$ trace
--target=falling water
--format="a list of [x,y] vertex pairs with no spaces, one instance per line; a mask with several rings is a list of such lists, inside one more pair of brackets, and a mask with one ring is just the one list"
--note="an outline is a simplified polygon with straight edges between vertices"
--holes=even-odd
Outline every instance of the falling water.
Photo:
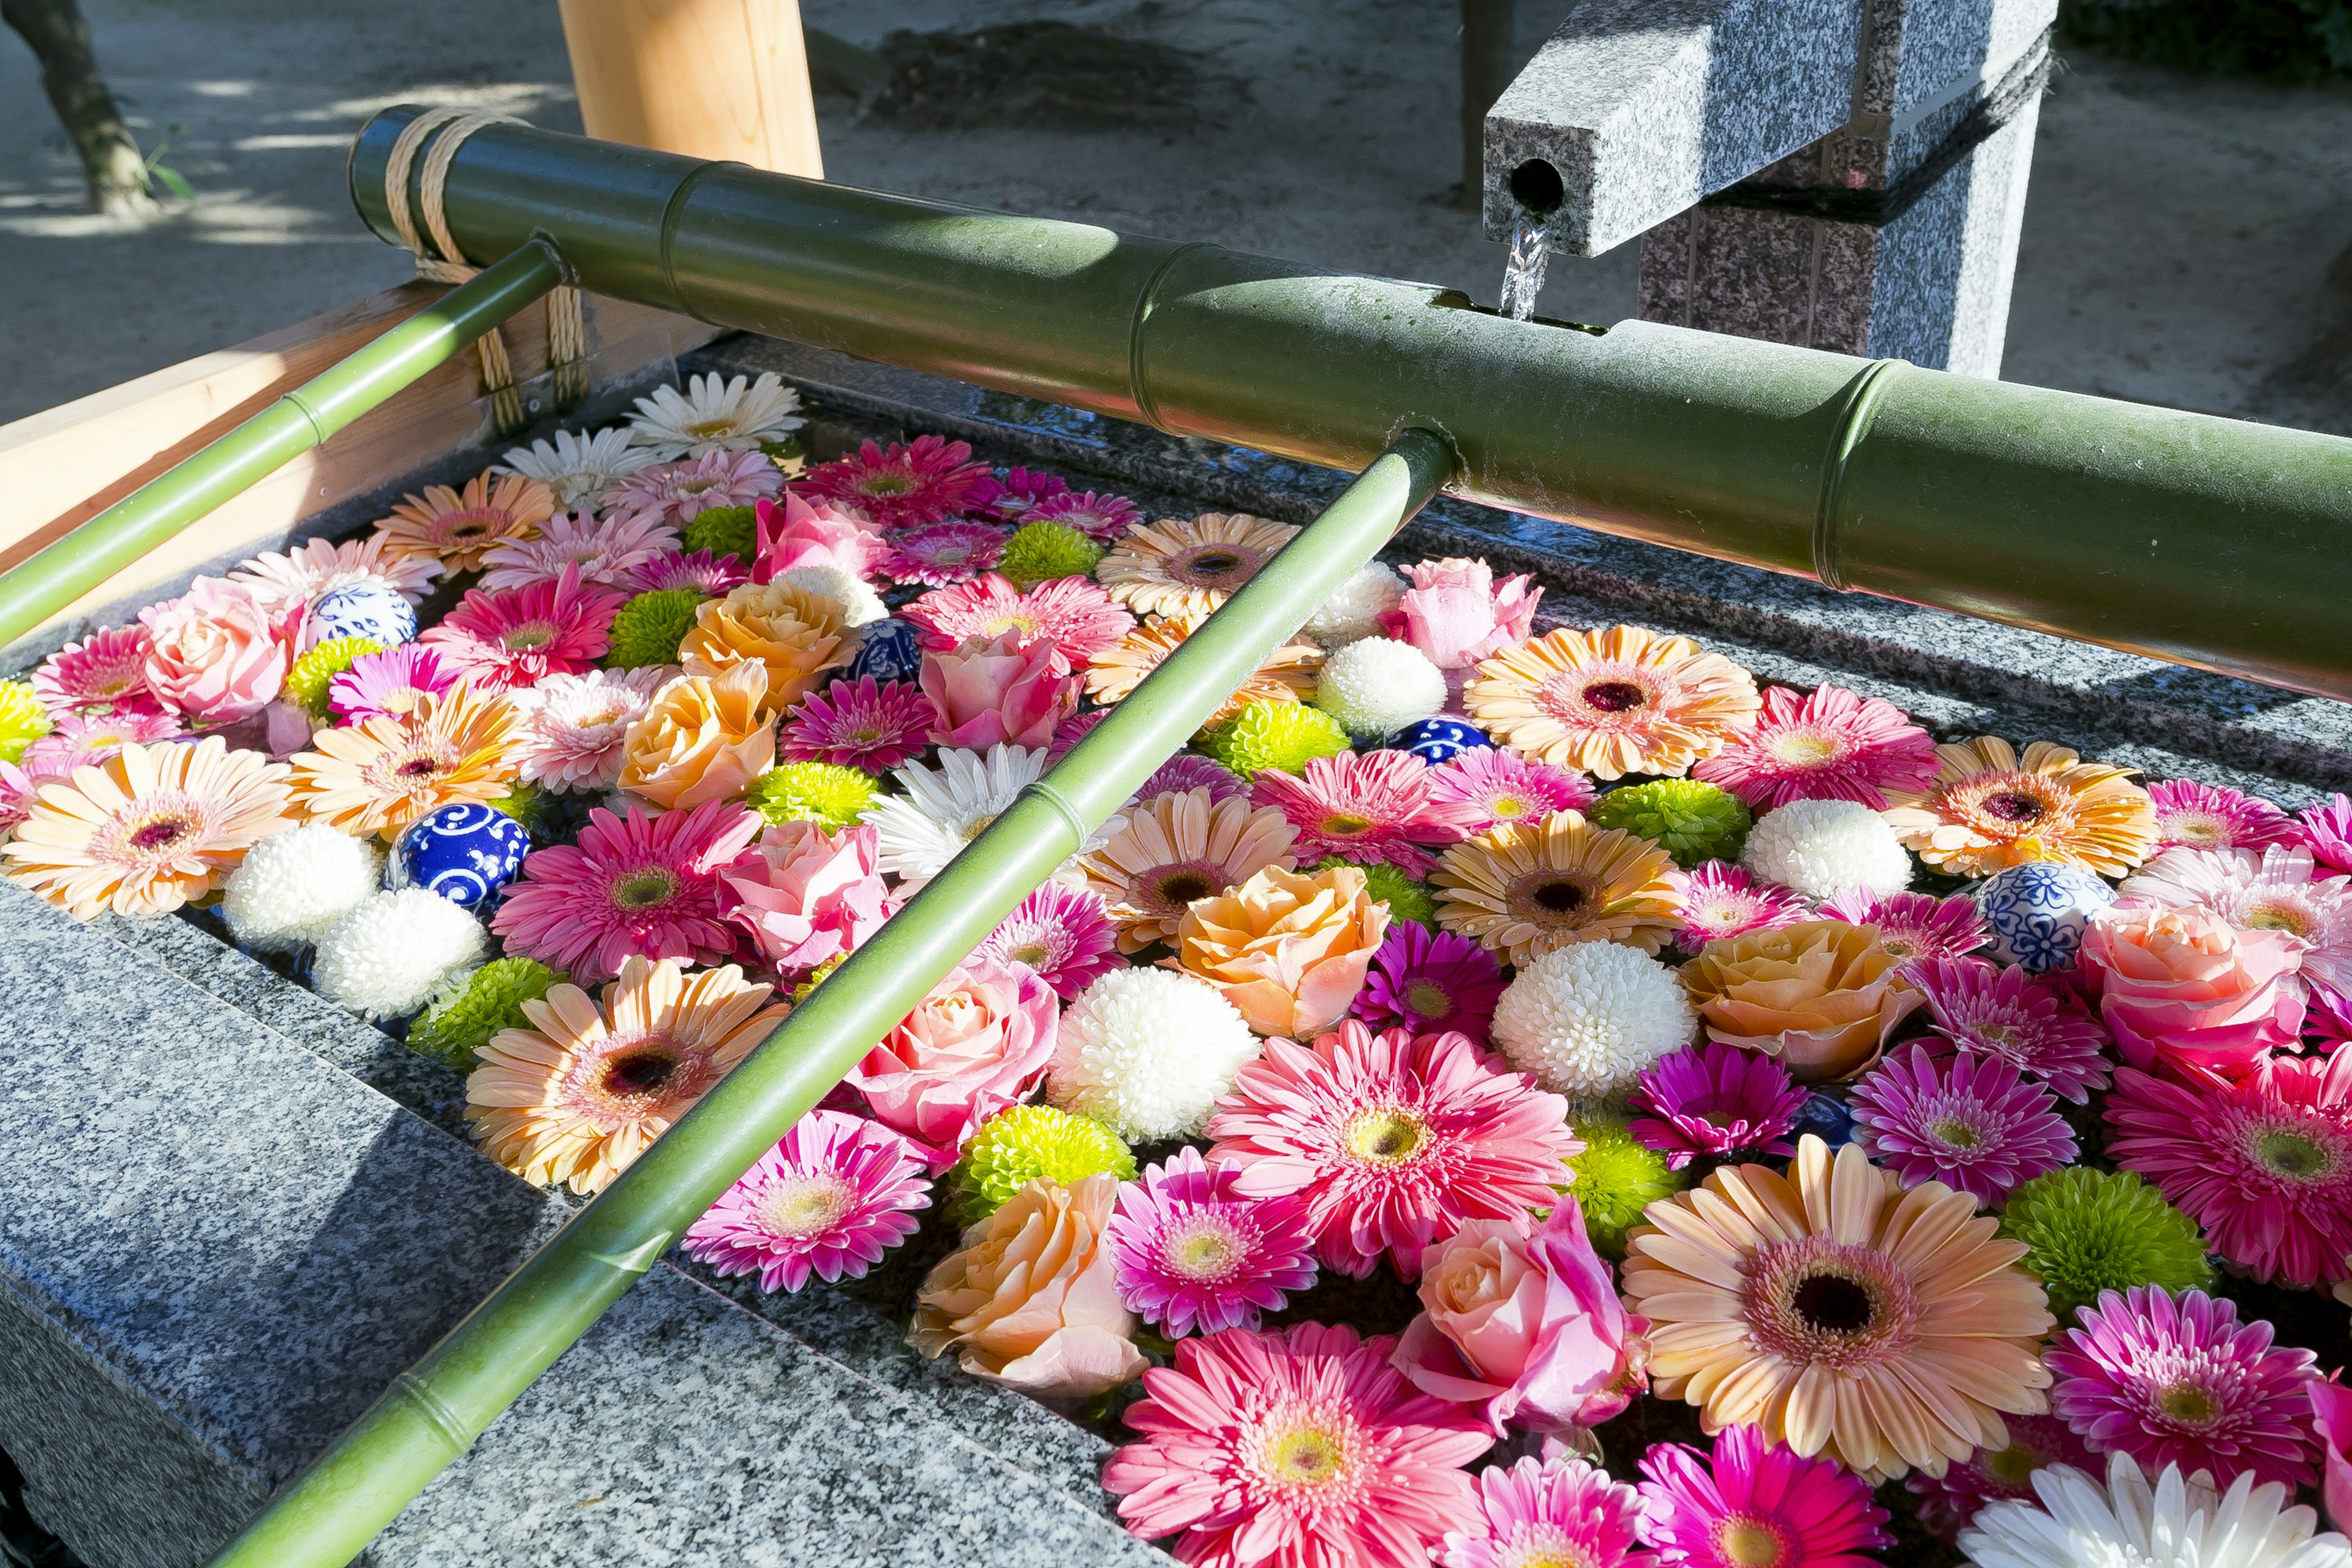
[[1515,223],[1509,245],[1509,254],[1502,288],[1500,306],[1503,314],[1518,321],[1531,320],[1547,269],[1549,242],[1548,228],[1541,223],[1523,215]]

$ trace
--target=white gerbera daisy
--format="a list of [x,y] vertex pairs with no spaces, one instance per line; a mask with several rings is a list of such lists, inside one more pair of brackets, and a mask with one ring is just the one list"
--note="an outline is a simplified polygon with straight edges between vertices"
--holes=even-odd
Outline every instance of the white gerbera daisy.
[[1376,561],[1365,565],[1342,584],[1301,626],[1302,636],[1327,650],[1366,638],[1382,636],[1381,614],[1395,609],[1405,590],[1405,582],[1393,568]]
[[1330,654],[1318,672],[1315,705],[1333,717],[1357,740],[1376,739],[1443,711],[1448,696],[1445,676],[1424,654],[1406,642],[1372,636],[1347,644]]
[[291,951],[316,941],[342,916],[378,889],[382,862],[374,842],[352,837],[314,822],[282,830],[254,845],[225,884],[221,911],[239,944],[262,951]]
[[567,509],[594,505],[612,482],[661,460],[660,454],[646,447],[632,445],[634,431],[628,427],[616,426],[589,436],[559,430],[551,440],[535,440],[530,447],[509,449],[497,471],[509,472],[540,481],[551,488],[558,505]]
[[533,686],[508,693],[508,704],[521,715],[520,736],[525,748],[518,764],[521,778],[558,790],[604,790],[615,786],[624,760],[627,730],[647,710],[655,692],[677,672],[673,666],[649,666],[627,670],[600,670],[551,676]]
[[797,391],[783,385],[777,375],[768,372],[751,383],[740,374],[723,384],[716,374],[690,378],[686,395],[667,384],[656,388],[651,396],[635,400],[638,412],[631,420],[634,443],[665,461],[717,451],[749,451],[802,426],[806,421],[793,416],[801,404]]
[[1819,900],[1864,889],[1881,897],[1906,889],[1913,877],[1912,862],[1892,826],[1879,813],[1855,802],[1829,799],[1795,800],[1758,819],[1740,855],[1740,865],[1757,877]]
[[276,614],[298,603],[311,603],[333,589],[369,581],[380,584],[413,604],[421,601],[442,571],[442,561],[426,552],[402,556],[385,554],[385,535],[377,532],[363,539],[336,542],[311,538],[284,552],[266,552],[247,560],[228,574],[230,581],[244,588],[266,610]]
[[2352,1543],[2335,1532],[2315,1533],[2317,1514],[2309,1506],[2286,1507],[2290,1495],[2280,1482],[2254,1486],[2252,1471],[2242,1472],[2224,1495],[2168,1464],[2152,1484],[2131,1457],[2118,1450],[2108,1457],[2107,1485],[2071,1465],[2046,1465],[2031,1479],[2041,1505],[2001,1500],[1983,1506],[1958,1536],[1958,1545],[1979,1568],[2344,1568],[2352,1562]]
[[371,1018],[387,1018],[415,1012],[458,971],[481,962],[488,948],[488,934],[470,911],[426,889],[414,887],[394,892],[378,892],[349,910],[318,939],[313,973],[315,989],[337,1004]]
[[1046,765],[1046,750],[999,745],[982,753],[958,748],[940,749],[936,768],[912,762],[892,773],[906,794],[878,798],[863,812],[861,819],[877,828],[879,868],[917,884],[934,876],[1013,802],[1022,789],[1043,774]]
[[1048,1073],[1047,1098],[1057,1108],[1093,1118],[1132,1142],[1198,1136],[1215,1100],[1230,1089],[1238,1068],[1259,1055],[1260,1044],[1239,1012],[1212,985],[1194,976],[1155,968],[1120,968],[1096,977],[1062,1014]]
[[679,534],[654,515],[635,514],[599,521],[584,510],[575,514],[557,513],[541,524],[538,538],[502,541],[485,552],[480,587],[489,590],[511,589],[559,579],[567,565],[577,565],[580,584],[634,591],[628,574],[656,553],[678,548]]
[[1696,1031],[1696,1016],[1674,971],[1634,948],[1611,941],[1577,943],[1539,956],[1522,965],[1498,1001],[1491,1027],[1493,1042],[1513,1067],[1534,1077],[1543,1089],[1575,1098],[1609,1096],[1630,1088],[1639,1074],[1660,1058],[1690,1044]]

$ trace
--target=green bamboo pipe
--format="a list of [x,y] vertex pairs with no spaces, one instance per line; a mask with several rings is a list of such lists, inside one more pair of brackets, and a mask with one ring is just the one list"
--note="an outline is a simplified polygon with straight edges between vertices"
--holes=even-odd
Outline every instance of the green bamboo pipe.
[[744,1061],[408,1372],[212,1561],[215,1568],[330,1568],[348,1562],[650,1268],[693,1222],[1141,784],[1318,605],[1423,507],[1454,467],[1448,445],[1423,430],[1406,428],[1339,498],[1261,571],[814,992]]
[[223,504],[360,417],[563,281],[562,259],[546,241],[526,236],[493,265],[19,564],[0,577],[0,647],[12,643]]

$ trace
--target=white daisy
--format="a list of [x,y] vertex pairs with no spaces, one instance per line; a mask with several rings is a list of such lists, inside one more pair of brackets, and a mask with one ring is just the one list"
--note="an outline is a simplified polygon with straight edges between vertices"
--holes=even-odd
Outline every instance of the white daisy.
[[274,614],[299,603],[312,603],[331,590],[366,581],[376,582],[413,604],[421,601],[442,571],[441,560],[428,552],[385,555],[385,535],[379,533],[338,543],[313,538],[284,552],[265,552],[240,563],[228,579],[246,589],[264,609]]
[[1958,1545],[1979,1568],[2344,1568],[2352,1563],[2352,1543],[2334,1532],[2315,1533],[2316,1513],[2309,1507],[2286,1507],[2290,1495],[2280,1482],[2255,1486],[2252,1471],[2244,1472],[2219,1497],[2203,1478],[2185,1479],[2177,1465],[2167,1465],[2153,1485],[2127,1453],[2109,1455],[2106,1486],[2070,1465],[2046,1465],[2031,1478],[2041,1507],[2017,1500],[1989,1502],[1959,1534]]
[[629,574],[657,553],[679,547],[679,535],[656,517],[643,515],[614,516],[601,522],[584,510],[575,514],[557,513],[541,525],[537,538],[504,541],[485,552],[480,588],[501,591],[559,579],[566,566],[577,565],[580,584],[635,592]]
[[878,798],[863,812],[862,820],[877,827],[879,868],[915,885],[934,876],[1013,802],[1020,791],[1045,772],[1046,750],[999,744],[983,754],[968,750],[945,747],[939,752],[937,768],[912,762],[892,773],[906,794]]
[[749,451],[802,426],[806,421],[793,416],[800,405],[798,391],[784,386],[778,376],[769,372],[750,384],[741,374],[724,384],[717,374],[691,377],[685,395],[667,384],[656,388],[650,397],[636,399],[637,413],[632,419],[634,443],[665,461],[717,451]]
[[515,473],[548,484],[559,505],[567,509],[594,504],[612,482],[661,460],[659,454],[645,447],[632,445],[634,431],[618,425],[588,437],[564,430],[555,433],[551,442],[542,439],[508,451],[498,471]]

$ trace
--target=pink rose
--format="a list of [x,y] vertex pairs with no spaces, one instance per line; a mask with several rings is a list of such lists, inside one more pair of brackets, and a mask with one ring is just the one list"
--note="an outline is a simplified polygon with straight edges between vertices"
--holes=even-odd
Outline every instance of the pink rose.
[[2301,961],[2297,943],[2284,932],[2266,930],[2240,931],[2204,906],[2161,907],[2118,903],[2094,915],[2082,944],[2082,967],[2099,981],[2101,1016],[2116,1040],[2124,1061],[2137,1068],[2197,1079],[2241,1079],[2254,1070],[2272,1049],[2294,1044],[2305,1005],[2294,976]]
[[143,670],[148,687],[163,704],[197,725],[220,725],[256,714],[278,696],[300,642],[308,608],[299,603],[281,619],[274,619],[244,588],[222,579],[197,577],[184,596],[147,607],[138,616],[151,637]]
[[751,581],[764,586],[789,571],[807,566],[831,566],[863,578],[892,552],[873,521],[855,507],[829,501],[814,505],[788,489],[780,502],[762,499],[754,503],[756,551]]
[[[2313,1407],[2315,1430],[2323,1444],[2321,1501],[2328,1521],[2340,1531],[2352,1525],[2352,1391],[2336,1381],[2340,1372],[2323,1380],[2315,1376],[2305,1384]],[[2345,1288],[2337,1286],[2339,1297]]]
[[1528,575],[1513,575],[1496,585],[1485,560],[1449,559],[1418,563],[1405,568],[1414,585],[1403,595],[1395,609],[1382,613],[1381,623],[1387,636],[1407,641],[1444,670],[1463,670],[1528,638],[1542,588],[1530,588]]
[[939,721],[928,736],[934,744],[981,751],[1000,743],[1026,747],[1048,746],[1057,726],[1076,710],[1082,677],[1054,674],[1055,647],[1045,639],[1022,648],[1017,633],[992,639],[970,638],[950,653],[927,652],[922,660],[920,685]]
[[971,958],[948,976],[843,1080],[862,1091],[876,1118],[924,1146],[935,1173],[953,1164],[963,1143],[981,1122],[1034,1090],[1052,1056],[1059,1012],[1054,992],[1027,966]]
[[1472,1219],[1423,1252],[1419,1294],[1425,1310],[1405,1330],[1391,1362],[1423,1394],[1480,1406],[1498,1436],[1507,1423],[1544,1433],[1594,1426],[1617,1415],[1645,1384],[1647,1321],[1625,1313],[1607,1266],[1592,1250],[1576,1200],[1563,1194],[1543,1228],[1528,1237],[1522,1220]]
[[797,977],[854,950],[879,929],[890,911],[890,897],[877,867],[878,836],[874,826],[859,825],[832,836],[812,822],[772,826],[722,876],[733,919],[749,929],[758,948],[781,973]]

